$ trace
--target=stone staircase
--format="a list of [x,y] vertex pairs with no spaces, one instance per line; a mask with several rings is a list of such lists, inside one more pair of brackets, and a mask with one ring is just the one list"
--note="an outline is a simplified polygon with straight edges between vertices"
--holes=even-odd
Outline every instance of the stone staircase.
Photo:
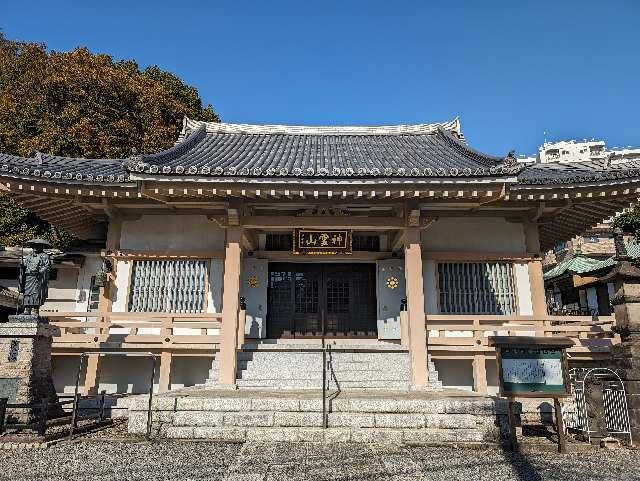
[[[237,388],[270,389],[322,389],[322,352],[319,343],[278,340],[247,343],[238,354],[237,373]],[[411,373],[409,352],[400,345],[375,341],[351,343],[329,343],[327,380],[329,389],[349,390],[358,389],[408,390],[410,386]],[[434,364],[429,357],[428,364],[429,387],[434,390],[443,389]],[[206,385],[213,386],[217,385],[218,373],[218,360],[214,358]]]
[[[323,430],[323,405],[320,392],[316,390],[235,390],[194,387],[154,396],[152,408],[152,435],[161,437],[187,439],[202,439],[232,442],[257,441],[361,442],[383,442],[419,444],[468,443],[500,443],[508,431],[506,420],[506,402],[499,399],[465,394],[416,391],[401,393],[381,390],[375,391],[345,391],[327,401],[328,427]],[[130,401],[128,429],[130,434],[145,434],[147,424],[147,399],[141,397]]]

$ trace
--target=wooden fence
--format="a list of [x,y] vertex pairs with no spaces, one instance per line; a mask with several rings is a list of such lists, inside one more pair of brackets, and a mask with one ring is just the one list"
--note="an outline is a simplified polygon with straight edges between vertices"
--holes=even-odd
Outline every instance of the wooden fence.
[[212,351],[218,347],[222,313],[187,314],[171,313],[98,313],[56,312],[57,313],[42,313],[50,319],[50,323],[60,329],[60,334],[53,339],[53,348],[86,349],[114,348],[121,349],[149,349],[160,348],[164,350],[176,349]]

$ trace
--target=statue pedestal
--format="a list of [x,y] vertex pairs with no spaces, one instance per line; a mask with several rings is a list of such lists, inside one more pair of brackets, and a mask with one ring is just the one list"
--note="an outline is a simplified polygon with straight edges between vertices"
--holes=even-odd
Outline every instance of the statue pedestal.
[[[61,416],[64,410],[59,406],[57,396],[52,379],[51,350],[53,336],[59,334],[59,328],[49,325],[48,319],[35,315],[16,315],[9,317],[8,323],[0,323],[0,398],[8,398],[9,404],[36,404],[41,403],[43,399],[48,398],[50,404],[49,411],[51,417]],[[38,409],[8,409],[7,416],[7,422],[32,422],[39,413]]]

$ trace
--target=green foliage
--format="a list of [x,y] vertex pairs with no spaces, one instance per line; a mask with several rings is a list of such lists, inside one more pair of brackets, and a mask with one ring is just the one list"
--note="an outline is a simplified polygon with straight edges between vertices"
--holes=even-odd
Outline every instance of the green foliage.
[[622,229],[624,233],[632,235],[637,239],[640,239],[640,206],[634,206],[633,208],[626,211],[616,217],[613,222],[613,226],[617,227]]
[[[91,53],[87,48],[79,48],[70,52],[48,51],[45,45],[7,40],[0,30],[0,152],[28,157],[33,156],[36,151],[55,155],[92,158],[125,158],[134,154],[155,152],[170,147],[175,142],[185,116],[207,121],[220,121],[211,105],[203,106],[197,90],[174,75],[155,66],[141,70],[134,60],[115,61],[108,55]],[[6,194],[0,194],[0,245],[16,244],[36,235],[52,240],[57,246],[68,241],[69,236],[63,233],[58,236],[56,229],[13,203]]]

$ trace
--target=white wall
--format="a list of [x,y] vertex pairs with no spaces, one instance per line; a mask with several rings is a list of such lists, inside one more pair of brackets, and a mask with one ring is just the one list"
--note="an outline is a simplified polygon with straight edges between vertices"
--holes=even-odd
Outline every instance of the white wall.
[[102,260],[98,254],[91,255],[87,255],[83,265],[78,274],[77,283],[77,294],[75,307],[75,311],[80,312],[87,312],[90,292],[89,291],[91,283],[91,277],[95,275],[102,265]]
[[533,315],[533,308],[528,264],[524,263],[514,263],[514,274],[516,285],[518,305],[518,315]]
[[[101,357],[99,364],[100,390],[105,389],[109,393],[138,393],[147,392],[149,384],[150,370],[150,360],[144,357],[116,358]],[[173,356],[171,370],[171,389],[177,389],[198,384],[202,384],[206,381],[212,361],[212,357],[202,356]],[[58,393],[74,393],[79,357],[75,355],[54,355],[52,359],[54,385]],[[80,378],[80,392],[83,392],[85,380],[85,373],[83,369]],[[159,365],[159,358],[158,356],[156,370],[157,370],[154,385],[157,392]]]
[[[54,355],[52,358],[52,376],[55,388],[57,393],[73,393],[74,391],[79,361],[79,356],[75,355]],[[84,382],[85,374],[83,369],[80,378],[80,388],[84,387]]]
[[425,309],[425,314],[439,314],[437,295],[438,297],[437,286],[437,275],[436,262],[433,260],[423,260],[423,278]]
[[207,379],[212,362],[213,357],[193,357],[189,356],[181,357],[174,356],[172,360],[171,371],[171,389],[177,389],[204,383]]
[[127,312],[128,308],[127,303],[127,290],[129,285],[129,281],[131,266],[131,261],[118,260],[116,265],[115,290],[112,306],[112,312]]
[[123,221],[120,244],[120,248],[124,250],[187,251],[202,251],[223,250],[225,241],[225,231],[204,215],[144,215],[140,219]]
[[446,217],[438,220],[422,231],[422,247],[427,252],[489,252],[512,253],[525,253],[525,240],[523,224],[508,222],[503,218],[480,217],[476,218]]
[[[148,393],[151,370],[151,361],[149,357],[101,357],[99,364],[99,391],[105,390],[109,393],[120,393],[141,394]],[[159,361],[157,361],[154,383],[154,392],[157,391],[159,376]]]
[[460,389],[472,391],[473,389],[473,378],[472,361],[464,359],[457,360],[443,359],[434,359],[435,366],[438,371],[440,380],[442,381],[443,387]]
[[78,268],[74,267],[54,267],[57,271],[57,280],[49,280],[48,294],[48,298],[41,308],[41,312],[75,311],[77,295]]

